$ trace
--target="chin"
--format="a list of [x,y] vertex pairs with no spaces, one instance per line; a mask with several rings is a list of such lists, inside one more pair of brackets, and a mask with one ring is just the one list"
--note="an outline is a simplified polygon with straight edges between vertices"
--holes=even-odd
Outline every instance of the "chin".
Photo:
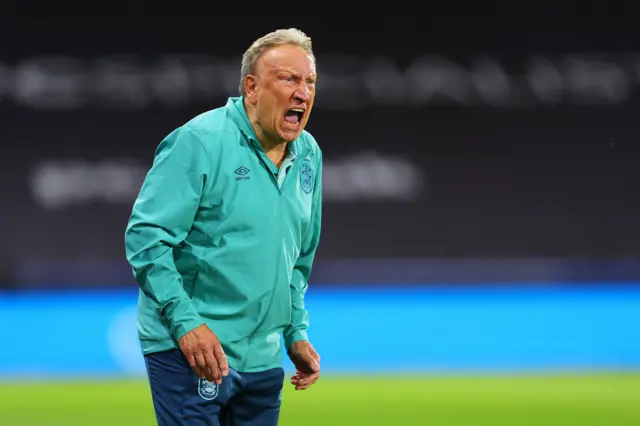
[[287,142],[291,142],[298,138],[302,132],[303,128],[301,125],[299,128],[294,130],[292,129],[281,129],[279,133],[279,135],[281,139]]

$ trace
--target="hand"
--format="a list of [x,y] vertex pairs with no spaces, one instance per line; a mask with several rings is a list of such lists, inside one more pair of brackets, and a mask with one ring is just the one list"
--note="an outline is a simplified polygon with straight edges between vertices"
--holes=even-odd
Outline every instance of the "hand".
[[206,324],[197,327],[184,335],[178,342],[181,349],[192,368],[198,377],[206,379],[219,385],[222,381],[222,377],[227,377],[229,369],[227,359],[218,338],[209,328]]
[[293,343],[288,350],[289,357],[296,368],[296,374],[291,378],[291,382],[295,387],[296,390],[305,390],[316,382],[320,375],[320,357],[309,341],[300,340]]

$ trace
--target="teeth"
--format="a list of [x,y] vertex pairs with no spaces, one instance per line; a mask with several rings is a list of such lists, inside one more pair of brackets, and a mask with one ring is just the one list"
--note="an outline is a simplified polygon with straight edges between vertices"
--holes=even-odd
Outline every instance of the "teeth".
[[291,111],[299,112],[303,113],[304,111],[303,109],[299,108],[292,108]]

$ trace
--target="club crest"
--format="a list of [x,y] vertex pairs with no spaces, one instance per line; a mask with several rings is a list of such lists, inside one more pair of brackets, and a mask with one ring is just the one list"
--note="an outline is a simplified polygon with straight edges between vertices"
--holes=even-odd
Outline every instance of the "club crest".
[[206,400],[213,400],[218,394],[218,385],[205,379],[200,378],[198,382],[198,392],[201,397]]
[[302,165],[300,172],[300,185],[303,191],[308,194],[312,192],[314,187],[315,173],[313,165],[309,159],[305,159]]

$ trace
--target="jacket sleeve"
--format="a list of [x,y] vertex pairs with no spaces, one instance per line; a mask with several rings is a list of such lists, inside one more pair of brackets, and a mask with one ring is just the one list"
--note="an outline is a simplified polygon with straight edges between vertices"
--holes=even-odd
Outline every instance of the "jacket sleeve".
[[143,293],[156,304],[162,315],[167,319],[172,337],[177,341],[185,334],[203,323],[184,288],[181,275],[177,271],[173,255],[173,249],[179,246],[188,235],[198,208],[206,177],[205,166],[206,156],[200,139],[190,130],[182,127],[173,131],[160,143],[155,153],[153,164],[147,175],[136,200],[125,233],[126,258],[132,267],[134,275]]
[[320,151],[315,180],[312,204],[312,213],[310,224],[307,232],[303,240],[302,249],[299,257],[295,265],[290,286],[292,309],[291,321],[284,331],[285,347],[288,349],[294,341],[303,340],[308,340],[307,329],[309,324],[308,313],[305,307],[304,299],[313,262],[320,241],[322,210],[322,155]]

